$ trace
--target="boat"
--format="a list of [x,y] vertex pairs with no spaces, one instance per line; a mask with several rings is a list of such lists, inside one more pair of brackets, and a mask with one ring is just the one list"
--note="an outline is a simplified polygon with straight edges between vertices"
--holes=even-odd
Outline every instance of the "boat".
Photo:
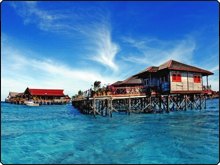
[[32,101],[25,101],[24,104],[28,106],[39,106],[39,103],[35,103]]

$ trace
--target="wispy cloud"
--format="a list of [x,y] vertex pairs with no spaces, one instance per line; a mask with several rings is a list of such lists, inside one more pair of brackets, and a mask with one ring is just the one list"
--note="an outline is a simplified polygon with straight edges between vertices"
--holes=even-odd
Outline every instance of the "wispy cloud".
[[107,15],[99,9],[93,11],[92,10],[90,14],[86,13],[83,16],[82,11],[79,14],[76,9],[70,13],[66,10],[57,11],[49,10],[44,10],[40,8],[36,2],[27,2],[23,3],[14,3],[13,7],[17,10],[19,14],[24,20],[24,24],[35,24],[40,29],[44,31],[52,32],[56,32],[64,34],[68,34],[69,36],[76,35],[80,35],[81,39],[88,42],[83,44],[84,50],[90,50],[84,53],[84,58],[94,61],[104,66],[113,70],[114,71],[118,71],[118,66],[115,60],[115,58],[119,50],[119,45],[112,41],[111,32],[111,24]]
[[78,68],[80,69],[70,67],[60,62],[45,58],[39,58],[37,59],[33,58],[29,58],[26,54],[26,52],[22,50],[22,51],[12,46],[8,46],[4,45],[4,48],[2,52],[3,60],[4,62],[2,63],[3,73],[1,79],[2,86],[1,87],[2,91],[1,96],[2,100],[6,97],[9,91],[14,91],[23,92],[26,87],[43,88],[60,88],[65,89],[65,93],[67,93],[71,96],[76,93],[79,89],[86,90],[91,87],[94,81],[99,80],[101,81],[103,85],[115,82],[117,79],[116,77],[103,75],[98,72],[92,70],[92,68]]
[[219,65],[216,66],[210,69],[211,72],[219,71]]
[[62,23],[61,23],[63,19],[65,19],[69,18],[69,16],[61,13],[59,12],[50,11],[46,11],[42,9],[39,8],[37,2],[32,1],[29,1],[25,2],[17,2],[11,3],[14,8],[15,8],[19,15],[23,18],[24,24],[36,24],[38,28],[42,29],[40,30],[55,32],[63,30],[64,28],[68,28],[70,26],[65,25]]
[[115,58],[119,50],[119,46],[115,43],[112,41],[111,34],[111,30],[110,25],[109,25],[106,23],[100,23],[102,24],[97,24],[91,29],[98,29],[96,30],[88,31],[88,32],[90,35],[89,36],[95,47],[94,54],[89,57],[89,59],[99,62],[101,64],[109,67],[115,71],[119,70],[118,69],[118,67],[115,61]]
[[196,47],[196,43],[195,42],[192,38],[188,38],[177,41],[165,41],[154,38],[148,39],[142,39],[140,40],[129,37],[125,37],[121,39],[124,41],[122,42],[129,44],[129,46],[134,47],[139,56],[135,55],[128,55],[125,57],[123,57],[123,60],[135,63],[149,65],[158,65],[168,60],[173,59],[178,61],[187,62],[192,61],[193,54]]

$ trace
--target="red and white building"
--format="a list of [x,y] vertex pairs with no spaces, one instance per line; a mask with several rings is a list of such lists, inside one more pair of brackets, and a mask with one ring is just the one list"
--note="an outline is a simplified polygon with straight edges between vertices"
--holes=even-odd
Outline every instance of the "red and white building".
[[29,101],[30,99],[37,100],[46,101],[50,101],[58,103],[60,102],[61,103],[65,103],[70,101],[70,97],[68,95],[64,95],[64,90],[62,89],[40,89],[26,88],[26,90],[24,92],[24,98],[27,98]]
[[205,91],[210,91],[211,89],[208,83],[208,76],[213,74],[212,72],[193,66],[178,62],[179,61],[170,60],[159,66],[153,66],[149,67],[143,71],[133,76],[141,79],[145,89],[147,93],[153,92],[151,91],[157,92],[163,94],[163,93],[168,94],[166,93],[175,94],[199,93],[203,93]]
[[69,96],[64,94],[64,90],[62,89],[42,89],[26,88],[26,90],[22,93],[17,93],[10,97],[9,96],[12,95],[10,91],[9,95],[7,99],[6,98],[7,102],[22,104],[26,101],[30,101],[31,100],[35,102],[35,103],[44,104],[64,104],[70,102],[70,100],[71,100]]

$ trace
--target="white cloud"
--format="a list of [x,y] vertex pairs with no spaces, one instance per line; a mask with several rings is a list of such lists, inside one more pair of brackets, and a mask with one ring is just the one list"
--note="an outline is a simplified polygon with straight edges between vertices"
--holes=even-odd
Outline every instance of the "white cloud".
[[47,11],[44,10],[39,8],[37,2],[17,2],[15,3],[11,3],[18,13],[23,19],[24,20],[24,24],[35,24],[42,30],[47,31],[51,31],[53,32],[63,30],[63,28],[67,27],[69,27],[61,23],[62,20],[70,17],[67,15],[65,15],[59,12]]
[[94,51],[95,54],[94,54],[88,58],[90,59],[98,62],[101,64],[109,67],[115,71],[119,70],[118,69],[118,67],[115,61],[115,58],[119,50],[119,46],[113,42],[112,43],[110,26],[105,23],[100,23],[102,24],[97,24],[91,29],[95,29],[97,30],[88,31],[88,35],[91,39],[93,43],[95,48]]
[[76,93],[79,89],[86,90],[90,88],[94,81],[99,80],[102,82],[102,85],[115,82],[118,79],[110,75],[106,76],[101,75],[98,71],[94,71],[90,68],[81,68],[79,69],[75,68],[71,68],[59,62],[49,59],[36,59],[30,58],[24,54],[27,54],[22,51],[22,52],[14,48],[9,47],[4,45],[4,49],[2,49],[2,53],[3,59],[2,68],[3,70],[1,80],[1,99],[4,100],[7,96],[9,91],[22,92],[28,87],[37,88],[60,88],[65,90],[64,92],[71,96]]
[[127,37],[122,39],[125,44],[126,42],[130,46],[135,48],[139,55],[140,56],[134,55],[129,55],[125,57],[123,57],[123,60],[135,63],[147,65],[159,65],[171,59],[179,61],[186,62],[192,61],[193,54],[196,47],[196,45],[195,41],[191,38],[187,38],[179,41],[165,41],[154,38],[138,40],[130,37]]
[[210,69],[211,72],[219,71],[219,65],[216,66]]
[[[216,75],[211,75],[210,77],[209,75],[208,82],[209,80],[209,85],[211,85],[212,90],[217,91],[219,91],[219,77]],[[206,84],[206,81],[205,82]]]
[[44,31],[52,32],[56,32],[64,34],[68,34],[70,36],[74,34],[80,35],[83,40],[88,42],[86,44],[82,45],[83,49],[89,49],[90,53],[84,54],[87,58],[115,71],[118,71],[118,66],[115,61],[115,58],[119,50],[119,46],[112,41],[111,34],[111,27],[110,22],[108,18],[101,10],[91,11],[91,13],[85,13],[84,15],[81,13],[77,13],[77,10],[73,11],[69,13],[63,10],[57,11],[56,12],[52,10],[48,11],[39,8],[37,3],[28,2],[26,3],[14,3],[13,7],[16,8],[20,16],[23,17],[25,24],[35,24],[40,29]]

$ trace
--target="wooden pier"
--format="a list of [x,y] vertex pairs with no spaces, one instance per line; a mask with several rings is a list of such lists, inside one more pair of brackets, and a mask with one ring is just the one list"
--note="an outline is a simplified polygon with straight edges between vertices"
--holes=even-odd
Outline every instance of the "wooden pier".
[[172,94],[168,95],[155,95],[148,96],[144,95],[136,96],[128,95],[130,96],[123,95],[125,96],[104,96],[88,98],[74,99],[71,104],[81,112],[81,113],[95,115],[108,116],[112,117],[113,112],[123,112],[129,115],[132,113],[161,113],[165,112],[169,113],[171,111],[178,111],[190,109],[195,109],[197,110],[206,109],[206,96],[201,94],[188,94],[190,95],[182,94]]
[[[170,60],[158,66],[151,66],[136,74],[122,81],[118,81],[110,85],[106,88],[96,90],[98,84],[100,87],[100,82],[94,82],[94,89],[93,94],[83,93],[79,92],[73,100],[71,104],[82,112],[81,113],[105,116],[112,116],[113,112],[125,112],[126,114],[135,113],[159,113],[168,112],[176,110],[177,111],[191,109],[196,109],[200,110],[206,108],[206,99],[209,94],[212,93],[211,87],[208,82],[208,76],[213,75],[213,73],[207,70],[186,64],[174,60]],[[206,87],[205,85],[205,75],[206,77]],[[106,96],[103,95],[107,92]]]

